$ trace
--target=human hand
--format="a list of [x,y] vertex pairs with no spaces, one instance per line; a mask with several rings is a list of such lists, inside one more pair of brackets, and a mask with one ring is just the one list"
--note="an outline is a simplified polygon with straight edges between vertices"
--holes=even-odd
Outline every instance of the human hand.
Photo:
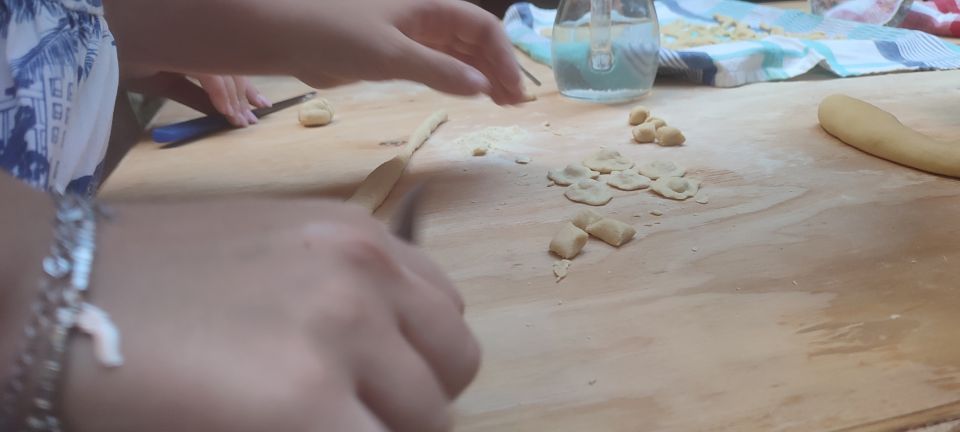
[[225,116],[233,126],[242,127],[257,123],[258,119],[251,110],[251,106],[259,108],[272,106],[271,104],[246,77],[238,76],[229,76],[202,74],[193,74],[189,76],[198,81],[217,111]]
[[331,202],[227,201],[210,203],[117,204],[115,221],[101,223],[90,300],[109,313],[121,332],[125,365],[109,371],[96,364],[89,340],[74,338],[62,399],[66,429],[79,432],[256,431],[445,431],[452,427],[447,407],[472,379],[478,367],[479,350],[462,318],[463,303],[452,284],[420,251],[393,238],[382,225],[359,210]]
[[238,76],[201,74],[184,74],[168,72],[160,72],[132,65],[124,65],[122,78],[124,87],[129,90],[143,94],[169,98],[206,114],[222,114],[234,127],[244,127],[259,122],[253,113],[251,107],[268,107],[272,105],[246,77]]
[[302,41],[301,52],[318,54],[301,56],[302,63],[296,75],[310,85],[321,88],[334,86],[358,80],[374,80],[404,79],[421,82],[439,91],[460,95],[488,94],[497,104],[516,104],[525,101],[522,80],[514,51],[497,18],[471,3],[457,0],[330,0],[322,3],[325,11],[320,22],[305,23],[319,33]]

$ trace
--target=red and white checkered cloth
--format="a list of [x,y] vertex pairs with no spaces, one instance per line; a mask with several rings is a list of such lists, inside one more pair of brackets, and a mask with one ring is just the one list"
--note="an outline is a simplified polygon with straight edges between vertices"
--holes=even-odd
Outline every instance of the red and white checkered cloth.
[[932,0],[930,1],[917,1],[912,4],[904,20],[900,25],[901,27],[920,30],[929,33],[941,36],[960,37],[960,0]]
[[899,27],[918,30],[940,36],[960,37],[960,0],[810,0],[811,5],[814,12],[827,17],[881,25],[894,25]]

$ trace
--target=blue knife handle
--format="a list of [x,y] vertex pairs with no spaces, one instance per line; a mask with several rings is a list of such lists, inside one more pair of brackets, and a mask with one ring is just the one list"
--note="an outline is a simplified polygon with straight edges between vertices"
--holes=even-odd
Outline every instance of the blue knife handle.
[[232,127],[225,117],[217,115],[212,115],[156,128],[152,132],[152,137],[155,142],[160,143],[165,143],[176,142],[194,139]]

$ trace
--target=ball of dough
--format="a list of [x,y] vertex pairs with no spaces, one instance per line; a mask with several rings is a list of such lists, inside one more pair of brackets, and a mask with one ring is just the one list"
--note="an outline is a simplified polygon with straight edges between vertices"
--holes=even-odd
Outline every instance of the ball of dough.
[[679,129],[669,126],[665,126],[656,130],[657,140],[658,144],[662,146],[677,146],[683,144],[685,141],[685,137]]
[[301,125],[307,127],[327,125],[332,122],[334,115],[334,110],[329,101],[323,98],[316,98],[306,102],[300,107],[298,118]]
[[643,189],[649,187],[651,183],[650,179],[631,170],[613,172],[606,180],[607,184],[618,189],[629,191]]
[[590,179],[584,179],[568,187],[564,194],[571,201],[597,206],[605,205],[612,199],[612,195],[603,183]]
[[629,118],[628,120],[630,125],[638,125],[646,121],[650,114],[650,110],[644,106],[639,105],[632,108],[629,114]]
[[700,186],[700,181],[696,180],[679,177],[661,177],[652,183],[651,190],[664,197],[679,200],[685,200],[697,194]]
[[645,123],[640,125],[636,126],[632,129],[632,133],[634,141],[638,143],[651,143],[656,140],[657,130],[654,124],[650,123]]
[[472,149],[471,154],[474,156],[485,156],[488,152],[490,148],[489,145],[478,145]]
[[596,179],[600,173],[589,169],[581,164],[571,164],[562,169],[550,170],[547,177],[558,185],[567,186],[584,179]]
[[608,218],[605,218],[588,226],[586,232],[613,246],[618,247],[634,238],[636,234],[636,230],[632,226],[620,221]]
[[585,230],[587,226],[604,218],[602,216],[594,211],[590,209],[583,209],[575,216],[571,222],[575,226],[583,230]]
[[584,231],[568,221],[555,235],[551,241],[549,246],[549,250],[564,259],[571,259],[578,255],[586,243],[589,235]]
[[670,161],[656,160],[642,165],[637,168],[638,173],[654,180],[664,177],[681,177],[686,173],[686,169]]
[[633,167],[634,163],[616,151],[607,149],[603,149],[583,161],[583,165],[591,169],[605,174],[614,171],[619,171],[628,169]]
[[663,119],[656,117],[650,117],[643,123],[648,124],[652,124],[657,129],[661,128],[667,125],[666,123]]

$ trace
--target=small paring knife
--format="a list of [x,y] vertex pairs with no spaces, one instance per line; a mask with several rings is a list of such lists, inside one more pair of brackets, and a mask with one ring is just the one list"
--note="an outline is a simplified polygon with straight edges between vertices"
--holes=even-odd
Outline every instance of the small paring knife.
[[[152,130],[152,139],[158,143],[172,143],[192,140],[233,127],[225,117],[219,114],[212,115],[156,128]],[[308,93],[278,102],[269,107],[259,108],[252,111],[255,116],[259,118],[302,103],[315,97],[317,92],[308,92]]]
[[538,87],[542,85],[542,84],[534,75],[521,65],[519,65],[519,67],[523,74],[532,82]]
[[402,198],[393,217],[393,224],[392,228],[395,235],[399,238],[411,244],[416,244],[416,231],[417,211],[423,195],[425,187],[425,182],[420,182],[413,186]]

